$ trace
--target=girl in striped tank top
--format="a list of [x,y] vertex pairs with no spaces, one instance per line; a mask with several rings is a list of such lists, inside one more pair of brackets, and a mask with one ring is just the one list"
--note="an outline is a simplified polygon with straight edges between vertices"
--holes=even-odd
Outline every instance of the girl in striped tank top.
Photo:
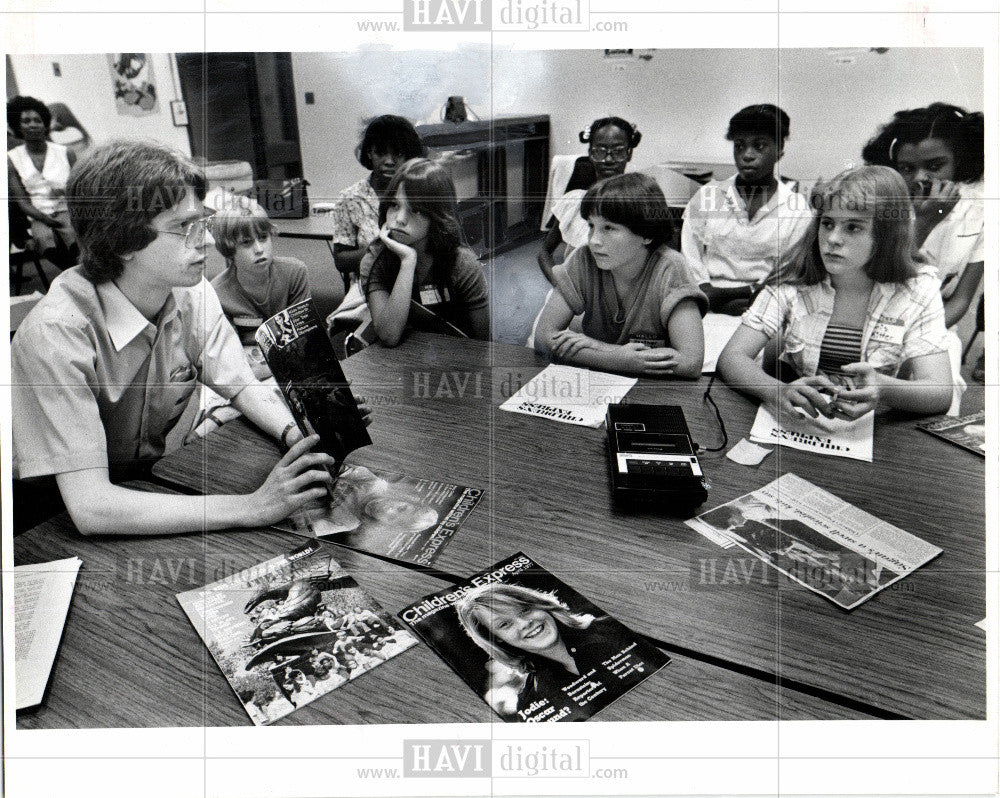
[[[951,402],[953,386],[946,346],[944,311],[934,268],[916,261],[913,255],[913,210],[906,184],[896,171],[879,165],[850,170],[815,188],[810,199],[816,218],[797,258],[771,276],[719,358],[718,371],[727,382],[761,400],[774,414],[803,413],[813,418],[821,415],[857,418],[881,404],[905,411],[930,414],[944,412]],[[770,341],[775,344],[781,366],[789,366],[794,378],[787,383],[768,375],[754,360]]]

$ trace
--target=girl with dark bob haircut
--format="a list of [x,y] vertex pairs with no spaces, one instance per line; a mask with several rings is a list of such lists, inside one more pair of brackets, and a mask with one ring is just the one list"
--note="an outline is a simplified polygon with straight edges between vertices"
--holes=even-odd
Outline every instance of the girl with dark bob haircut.
[[[913,211],[903,179],[892,169],[880,166],[866,166],[843,172],[828,183],[817,185],[810,196],[815,218],[795,259],[769,278],[718,359],[718,372],[727,383],[759,399],[776,418],[822,430],[825,418],[857,419],[883,404],[895,409],[926,414],[945,412],[953,398],[953,380],[947,352],[943,308],[933,267],[917,265],[912,254]],[[788,383],[767,374],[755,358],[770,343],[779,357],[779,374],[792,380]]]
[[[648,376],[697,378],[701,372],[704,349],[701,315],[707,306],[707,299],[695,283],[684,257],[668,246],[673,230],[664,194],[655,180],[641,173],[627,173],[598,182],[585,193],[579,209],[589,226],[588,245],[575,250],[565,262],[554,269],[555,290],[551,291],[535,325],[534,347],[540,352],[565,362],[601,369]],[[582,314],[580,333],[569,328],[574,317]]]
[[423,306],[470,337],[488,341],[490,334],[488,299],[485,277],[475,252],[465,246],[458,217],[455,187],[446,169],[429,160],[419,158],[408,161],[397,170],[386,190],[379,209],[379,242],[371,246],[361,263],[360,278],[377,336],[387,346],[396,346],[410,322],[412,302]]
[[122,257],[146,248],[159,234],[151,224],[154,217],[178,204],[190,190],[200,201],[205,199],[206,185],[203,171],[184,156],[157,145],[139,142],[119,141],[92,151],[73,169],[67,188],[70,218],[79,238],[83,273],[95,284],[118,279],[126,268]]
[[[898,171],[906,181],[916,212],[915,243],[926,260],[936,266],[942,283],[946,325],[950,328],[966,315],[981,285],[984,271],[984,210],[982,181],[984,169],[984,117],[982,113],[971,113],[955,105],[935,103],[926,107],[900,111],[862,150],[867,163],[890,166]],[[958,353],[961,347],[956,337],[953,344]]]

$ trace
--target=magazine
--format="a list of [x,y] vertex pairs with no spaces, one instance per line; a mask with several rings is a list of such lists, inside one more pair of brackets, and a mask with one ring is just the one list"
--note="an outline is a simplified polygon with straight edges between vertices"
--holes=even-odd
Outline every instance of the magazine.
[[853,609],[886,587],[908,575],[940,554],[942,550],[857,508],[792,473],[787,473],[763,487],[685,522],[695,530],[727,548],[738,546],[795,581],[847,610]]
[[311,541],[289,553],[264,562],[201,588],[178,594],[177,598],[255,725],[269,724],[370,670],[416,644],[417,639],[378,605],[330,555],[321,542]]
[[917,424],[917,428],[943,439],[984,457],[986,452],[985,430],[986,416],[985,410],[977,413],[960,417],[948,416],[941,416],[932,418]]
[[330,495],[299,510],[286,522],[276,526],[295,532],[325,539],[370,553],[424,565],[431,565],[437,558],[482,497],[483,490],[427,479],[420,479],[393,473],[372,471],[363,466],[344,464]]
[[82,561],[76,557],[52,562],[14,566],[14,616],[16,695],[16,710],[41,704],[62,635],[78,574]]
[[303,435],[319,434],[321,441],[318,449],[329,454],[340,464],[351,451],[372,443],[357,405],[329,339],[316,313],[311,298],[289,307],[267,320],[257,330],[256,338],[265,359]]
[[805,416],[786,414],[779,423],[765,406],[761,404],[749,435],[749,441],[762,444],[778,445],[819,454],[837,456],[873,462],[874,411],[870,411],[857,419],[849,420],[819,416],[816,420]]
[[500,405],[500,410],[536,416],[566,423],[597,428],[604,423],[607,406],[620,401],[637,382],[636,378],[562,365],[549,365],[532,379],[517,388],[516,392]]
[[584,721],[641,683],[669,662],[670,658],[520,552],[451,587],[429,595],[404,609],[399,615],[503,720],[510,722],[543,722]]

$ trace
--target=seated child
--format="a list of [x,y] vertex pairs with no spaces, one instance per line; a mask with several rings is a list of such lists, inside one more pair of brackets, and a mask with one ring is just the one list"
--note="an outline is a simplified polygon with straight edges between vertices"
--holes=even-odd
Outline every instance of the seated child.
[[708,297],[713,312],[737,315],[747,307],[758,286],[796,247],[806,233],[812,216],[803,197],[775,176],[775,166],[782,155],[790,124],[789,116],[778,106],[763,104],[742,109],[730,119],[726,138],[732,141],[737,175],[722,181],[713,181],[702,187],[689,202],[685,211],[681,237],[681,248],[700,286]]
[[469,336],[481,340],[490,339],[489,304],[485,277],[475,253],[463,243],[457,212],[455,188],[449,175],[442,167],[426,159],[413,159],[398,169],[388,187],[379,212],[379,242],[372,246],[361,263],[361,281],[370,311],[374,330],[382,344],[393,347],[399,343],[410,319],[411,301],[422,305]]
[[[554,268],[555,285],[538,319],[534,348],[559,360],[583,366],[644,376],[698,378],[701,373],[704,349],[701,316],[707,306],[706,298],[696,284],[682,255],[666,246],[673,232],[663,192],[654,179],[639,173],[628,173],[601,181],[589,189],[581,202],[581,214],[590,227],[588,245],[574,251],[566,262]],[[582,333],[567,329],[572,319],[582,313]]]
[[891,121],[865,146],[863,153],[866,163],[895,167],[907,182],[916,213],[915,243],[926,260],[937,268],[942,284],[946,326],[952,327],[966,314],[982,282],[984,267],[984,218],[983,195],[984,151],[984,118],[982,113],[970,113],[956,106],[936,102],[928,107],[897,112]]
[[[881,404],[905,411],[927,414],[944,413],[952,399],[953,386],[945,343],[944,313],[934,267],[915,264],[912,253],[912,208],[904,180],[889,167],[868,166],[846,171],[812,191],[811,204],[818,214],[798,257],[770,277],[718,359],[718,373],[729,384],[759,399],[777,418],[793,413],[857,418]],[[771,340],[776,341],[782,365],[790,367],[796,378],[788,384],[767,375],[754,359]]]
[[369,245],[377,240],[379,229],[378,213],[380,201],[397,168],[407,160],[424,156],[425,150],[413,125],[402,116],[384,115],[375,118],[367,126],[354,154],[362,166],[371,171],[369,175],[340,192],[332,217],[334,228],[334,249],[338,268],[342,273],[357,275],[360,263]]
[[580,202],[586,190],[598,180],[623,174],[642,135],[632,124],[619,117],[607,117],[596,120],[579,134],[580,142],[588,145],[589,170],[575,168],[565,193],[553,203],[552,211],[556,221],[549,229],[538,257],[539,266],[548,281],[554,285],[553,270],[554,265],[553,255],[559,244],[565,242],[567,247],[566,258],[571,254],[572,250],[585,245],[587,241],[588,230],[586,222],[580,215]]
[[226,269],[212,280],[224,312],[236,330],[244,347],[249,348],[248,354],[256,375],[260,379],[271,376],[256,346],[255,334],[258,327],[272,315],[310,297],[306,266],[296,258],[273,256],[274,227],[263,208],[252,199],[233,197],[231,202],[212,217],[211,226],[216,248],[225,259]]

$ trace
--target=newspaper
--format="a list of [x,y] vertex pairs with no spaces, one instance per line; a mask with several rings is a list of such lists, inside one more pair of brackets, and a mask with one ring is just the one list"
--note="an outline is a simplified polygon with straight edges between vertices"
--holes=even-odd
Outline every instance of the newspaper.
[[417,643],[416,638],[391,618],[327,552],[328,548],[314,540],[287,554],[271,559],[201,588],[178,594],[177,598],[255,725],[270,724],[376,667]]
[[393,473],[372,471],[363,466],[343,465],[330,496],[300,510],[278,527],[313,537],[320,537],[370,553],[424,565],[431,565],[437,558],[481,499],[483,490],[427,479],[420,479]]
[[749,435],[749,440],[756,443],[782,446],[825,455],[845,457],[869,462],[873,461],[874,411],[869,412],[855,420],[821,417],[814,419],[804,416],[784,415],[780,424],[765,406],[761,404]]
[[917,428],[936,436],[984,457],[986,452],[986,414],[984,410],[977,413],[960,417],[948,416],[939,416],[917,424]]
[[501,410],[540,417],[566,423],[597,428],[604,422],[607,405],[620,401],[637,382],[635,378],[561,365],[550,365],[522,386],[500,406]]
[[319,434],[321,440],[318,450],[328,453],[340,464],[351,451],[372,443],[354,397],[311,300],[307,299],[284,310],[267,320],[258,329],[256,337],[262,353],[303,435]]
[[504,721],[535,723],[585,720],[640,684],[669,662],[670,658],[520,552],[451,587],[427,596],[401,611],[399,615]]
[[792,473],[788,473],[761,488],[685,522],[695,530],[725,547],[739,546],[796,582],[850,611],[881,590],[908,575],[940,554],[942,550],[857,508]]
[[14,567],[14,583],[16,710],[41,704],[62,634],[79,569],[82,563],[78,557],[51,562]]

